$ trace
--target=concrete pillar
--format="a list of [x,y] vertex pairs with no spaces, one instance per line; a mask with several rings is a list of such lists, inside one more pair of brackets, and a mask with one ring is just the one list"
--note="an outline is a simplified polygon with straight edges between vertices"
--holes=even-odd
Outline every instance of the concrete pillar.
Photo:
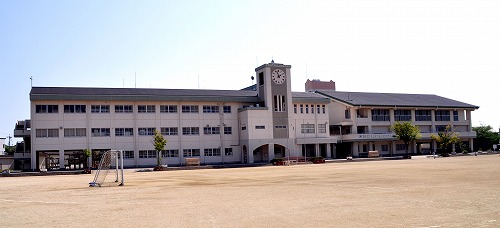
[[412,150],[408,153],[416,153],[417,149],[417,145],[415,141],[413,142],[412,143]]
[[59,168],[61,169],[65,169],[65,160],[64,151],[65,150],[61,149],[59,151]]
[[326,150],[327,158],[333,158],[331,150],[332,145],[333,144],[330,143],[326,144]]
[[473,153],[474,149],[473,139],[471,139],[473,138],[469,139],[469,145],[470,149],[469,147],[470,151],[471,153],[472,151]]
[[391,141],[391,148],[390,155],[393,156],[396,151],[396,141]]
[[315,144],[315,157],[319,157],[320,155],[320,148],[319,144]]
[[454,144],[452,144],[452,153],[455,153],[456,145]]
[[352,151],[352,156],[354,157],[358,157],[359,155],[359,143],[357,142],[353,142]]
[[433,152],[436,153],[437,151],[437,143],[434,139],[432,142]]
[[369,142],[368,145],[368,151],[366,152],[371,151],[373,150],[373,142]]
[[268,157],[269,161],[275,158],[274,144],[270,143],[269,145],[268,143],[269,151]]

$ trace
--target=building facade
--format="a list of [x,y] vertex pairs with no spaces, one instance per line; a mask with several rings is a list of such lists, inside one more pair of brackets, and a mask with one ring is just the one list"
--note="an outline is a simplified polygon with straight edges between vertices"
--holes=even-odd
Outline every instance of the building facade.
[[[33,87],[30,94],[31,106],[31,117],[29,132],[24,125],[23,134],[30,133],[30,169],[68,169],[79,168],[87,161],[82,160],[82,151],[89,148],[93,153],[90,163],[95,164],[102,152],[109,150],[123,150],[125,167],[146,167],[156,165],[157,155],[152,142],[154,131],[160,131],[167,140],[167,145],[161,154],[164,165],[183,165],[187,157],[198,157],[203,164],[239,163],[253,163],[268,162],[273,158],[301,156],[311,157],[320,156],[328,158],[363,157],[367,150],[379,150],[384,157],[400,154],[398,143],[389,127],[396,121],[412,121],[420,126],[425,137],[416,144],[414,152],[421,152],[432,144],[429,134],[441,130],[440,126],[452,122],[469,144],[475,135],[471,129],[470,113],[477,107],[459,102],[443,107],[440,102],[448,104],[456,101],[432,95],[421,95],[429,97],[415,97],[403,94],[397,95],[409,99],[405,107],[393,100],[384,101],[375,99],[365,104],[356,96],[330,90],[320,90],[313,92],[291,92],[291,66],[272,62],[255,68],[256,85],[240,90],[212,90],[111,88],[39,87]],[[428,104],[420,105],[421,99],[427,100]]]

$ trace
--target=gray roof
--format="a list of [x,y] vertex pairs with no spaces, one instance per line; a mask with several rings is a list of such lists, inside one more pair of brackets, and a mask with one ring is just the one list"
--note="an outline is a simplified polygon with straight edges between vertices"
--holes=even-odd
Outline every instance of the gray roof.
[[258,102],[257,91],[228,90],[212,90],[190,89],[159,89],[137,88],[103,88],[81,87],[33,87],[30,94],[30,99],[33,100],[124,100],[147,101],[224,101],[247,102]]
[[[115,100],[138,101],[193,101],[222,102],[248,102],[250,103],[259,102],[257,91],[247,90],[214,90],[192,89],[160,89],[138,88],[107,88],[85,87],[33,87],[30,94],[31,101],[40,100],[95,100],[108,101]],[[292,92],[293,102],[329,103],[330,100],[318,94],[307,92]]]
[[296,103],[309,103],[307,102],[316,103],[322,103],[326,104],[330,102],[330,100],[319,94],[314,93],[310,92],[292,92],[293,102]]
[[427,94],[409,94],[387,93],[350,92],[320,90],[319,90],[315,93],[321,94],[332,99],[333,100],[345,103],[352,106],[368,106],[391,107],[416,107],[439,108],[456,108],[477,109],[480,107],[458,101],[435,95]]

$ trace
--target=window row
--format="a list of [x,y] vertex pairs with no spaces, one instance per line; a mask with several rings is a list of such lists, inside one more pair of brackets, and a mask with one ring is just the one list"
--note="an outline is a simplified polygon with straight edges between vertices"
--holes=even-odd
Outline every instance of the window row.
[[[301,133],[307,134],[314,133],[316,132],[315,125],[313,124],[301,124]],[[327,124],[318,124],[318,133],[326,133],[327,131]]]
[[[372,121],[390,121],[390,109],[372,109],[371,111],[372,117]],[[394,110],[394,121],[411,121],[412,117],[411,110]],[[432,114],[431,110],[415,110],[415,121],[432,121]],[[435,110],[434,117],[434,121],[450,121],[450,110]],[[459,121],[459,116],[458,111],[453,111],[453,121]]]
[[[58,105],[36,105],[35,110],[36,113],[58,113],[59,111]],[[64,113],[86,113],[86,105],[64,105]],[[91,105],[91,113],[111,113],[110,105]],[[134,113],[134,105],[115,105],[115,113]],[[156,113],[156,105],[138,105],[137,108],[138,113]],[[160,105],[160,113],[178,113],[178,105]],[[183,113],[199,113],[199,106],[195,105],[182,105],[181,109]],[[220,106],[211,106],[203,105],[203,113],[220,113]],[[231,113],[231,106],[222,106],[222,113]]]
[[[294,113],[297,114],[297,113],[304,114],[310,114],[308,113],[314,114],[315,112],[318,114],[326,114],[326,105],[318,105],[310,104],[312,105],[306,104],[298,104],[300,105],[294,104]],[[315,110],[316,108],[316,112]]]
[[[64,137],[87,137],[87,132],[86,128],[64,128]],[[59,129],[55,128],[53,129],[36,129],[36,138],[44,138],[59,137]],[[111,132],[110,128],[91,128],[91,137],[104,137],[111,136]],[[119,137],[134,136],[134,128],[115,128],[115,136]],[[160,131],[162,135],[171,136],[178,135],[178,127],[161,127]],[[199,127],[182,127],[182,135],[200,135]],[[138,135],[143,136],[150,136],[154,135],[156,128],[138,128]],[[204,135],[215,135],[220,134],[221,127],[204,127]],[[232,135],[232,127],[224,127],[224,135]]]

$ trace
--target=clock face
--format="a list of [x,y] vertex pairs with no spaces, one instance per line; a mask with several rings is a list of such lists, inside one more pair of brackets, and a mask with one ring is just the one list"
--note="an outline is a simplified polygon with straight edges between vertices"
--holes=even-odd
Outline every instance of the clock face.
[[284,83],[286,78],[285,76],[285,72],[280,69],[277,69],[272,72],[272,79],[276,84],[280,84]]

